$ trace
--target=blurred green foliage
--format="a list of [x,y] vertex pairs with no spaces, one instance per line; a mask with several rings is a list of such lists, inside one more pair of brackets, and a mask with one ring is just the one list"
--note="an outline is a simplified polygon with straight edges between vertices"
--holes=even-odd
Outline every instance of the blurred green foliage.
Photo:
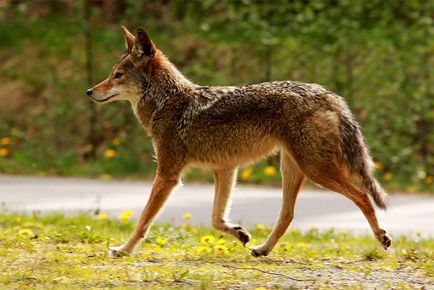
[[[433,91],[434,43],[434,2],[421,0],[403,1],[380,0],[252,1],[246,0],[160,1],[91,1],[91,17],[86,20],[83,14],[85,1],[7,1],[0,9],[0,84],[0,137],[10,137],[10,142],[0,146],[0,172],[78,175],[132,175],[151,176],[155,166],[152,147],[126,102],[97,107],[96,136],[91,147],[88,140],[90,106],[84,92],[89,86],[86,75],[85,27],[91,28],[93,73],[92,78],[99,81],[105,78],[123,50],[123,40],[118,26],[124,24],[132,30],[141,25],[147,29],[160,49],[165,52],[187,77],[200,84],[213,85],[245,84],[271,80],[295,80],[318,83],[345,97],[360,123],[377,165],[378,177],[391,188],[410,191],[426,190],[433,191],[434,159],[434,95]],[[262,169],[277,162],[272,159],[253,169],[252,178],[245,180],[278,182],[278,175],[270,179]],[[210,179],[209,174],[193,169],[187,176],[191,178]],[[97,160],[88,158],[89,151],[96,152]],[[106,157],[107,149],[115,150],[115,156]],[[112,144],[117,137],[121,144]]]

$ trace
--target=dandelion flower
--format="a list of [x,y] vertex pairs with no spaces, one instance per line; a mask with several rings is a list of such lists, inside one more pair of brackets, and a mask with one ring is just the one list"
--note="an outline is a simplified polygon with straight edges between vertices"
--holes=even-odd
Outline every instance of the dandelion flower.
[[261,287],[256,287],[258,288],[254,288],[254,290],[269,290],[267,288]]
[[262,231],[266,229],[265,225],[263,224],[257,224],[256,227],[256,229]]
[[284,249],[283,247],[284,251],[288,251],[292,249],[293,248],[292,244],[289,244],[285,245]]
[[167,242],[168,240],[167,238],[163,238],[160,236],[158,236],[156,240],[156,242],[159,246],[163,247]]
[[433,176],[427,176],[425,179],[425,183],[428,184],[428,185],[433,183],[433,178],[434,180]]
[[0,144],[3,145],[9,145],[10,143],[10,138],[8,137],[4,137],[0,139]]
[[300,235],[301,233],[301,231],[299,229],[295,228],[293,229],[291,229],[291,233],[294,235]]
[[133,214],[133,211],[129,210],[128,210],[124,212],[120,215],[120,218],[121,222],[125,224],[128,223],[129,220]]
[[221,245],[225,244],[226,242],[226,240],[222,238],[220,239],[216,242],[216,244]]
[[109,217],[108,214],[103,213],[101,214],[100,214],[98,218],[100,220],[104,220],[102,221],[108,220]]
[[32,230],[28,229],[22,229],[20,230],[19,230],[18,234],[19,236],[23,236],[34,237],[35,235]]
[[21,216],[16,216],[15,221],[17,223],[21,223],[22,219]]
[[201,255],[202,254],[207,254],[211,252],[211,251],[208,247],[200,246],[202,247],[198,247],[196,251],[197,253],[197,254]]
[[416,233],[417,237],[421,237],[423,235],[423,231],[421,230],[417,230]]
[[349,235],[348,231],[342,230],[341,232],[340,230],[340,235],[344,236],[342,237],[347,237]]
[[224,254],[224,255],[228,254],[228,248],[226,246],[222,245],[216,245],[215,244],[214,249],[217,254]]
[[117,154],[115,150],[111,149],[106,149],[104,152],[104,157],[110,159],[116,157]]
[[393,174],[390,172],[386,172],[388,173],[385,173],[383,177],[385,181],[386,179],[387,181],[393,179]]
[[0,148],[0,157],[7,157],[9,154],[9,150],[6,148]]
[[249,167],[245,169],[241,172],[241,179],[245,181],[247,181],[251,176],[253,172],[253,171],[252,167]]
[[111,142],[112,145],[117,146],[121,143],[119,138],[115,137],[117,138],[113,138]]
[[309,246],[305,243],[301,242],[296,244],[298,248],[305,249]]
[[182,217],[183,217],[183,219],[187,220],[191,219],[192,215],[191,213],[184,213]]
[[273,166],[267,166],[266,168],[265,166],[264,173],[268,176],[272,176],[276,175],[277,171],[275,167]]
[[215,237],[211,235],[205,235],[201,237],[201,243],[206,245],[207,244],[211,244],[215,241]]

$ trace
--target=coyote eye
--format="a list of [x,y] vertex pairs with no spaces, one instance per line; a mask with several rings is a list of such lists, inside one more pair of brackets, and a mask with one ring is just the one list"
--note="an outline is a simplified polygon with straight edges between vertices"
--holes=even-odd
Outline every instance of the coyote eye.
[[114,76],[115,79],[118,79],[124,74],[120,72],[116,72]]

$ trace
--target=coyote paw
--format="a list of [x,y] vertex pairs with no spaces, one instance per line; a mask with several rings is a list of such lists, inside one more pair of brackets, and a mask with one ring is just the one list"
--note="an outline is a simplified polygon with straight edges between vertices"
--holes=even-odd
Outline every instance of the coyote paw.
[[265,245],[261,245],[259,246],[258,246],[250,248],[250,252],[253,257],[257,257],[266,256],[268,255],[270,251],[268,247]]
[[109,255],[113,257],[118,257],[127,256],[131,253],[122,246],[119,246],[115,247],[109,247]]
[[236,231],[237,237],[243,245],[244,246],[250,241],[251,237],[250,233],[245,229],[240,226],[236,226],[232,229]]
[[391,245],[392,241],[392,238],[387,234],[385,230],[381,229],[380,228],[380,232],[381,233],[377,234],[377,238],[383,246],[383,248],[387,250]]

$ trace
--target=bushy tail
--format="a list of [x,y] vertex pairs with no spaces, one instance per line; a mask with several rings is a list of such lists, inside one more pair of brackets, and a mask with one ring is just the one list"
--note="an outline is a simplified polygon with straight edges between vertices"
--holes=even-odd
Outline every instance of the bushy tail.
[[373,163],[368,150],[367,146],[366,146],[359,126],[352,116],[342,116],[340,119],[341,143],[342,152],[344,160],[347,165],[351,175],[360,180],[362,188],[362,190],[367,191],[372,197],[376,205],[380,208],[384,210],[387,208],[387,195],[381,186],[375,178],[373,174]]
[[369,176],[362,176],[362,181],[361,181],[363,189],[370,193],[371,197],[372,196],[375,203],[378,207],[384,210],[388,209],[387,208],[387,194],[386,194],[381,186],[376,179],[372,176],[372,172]]

